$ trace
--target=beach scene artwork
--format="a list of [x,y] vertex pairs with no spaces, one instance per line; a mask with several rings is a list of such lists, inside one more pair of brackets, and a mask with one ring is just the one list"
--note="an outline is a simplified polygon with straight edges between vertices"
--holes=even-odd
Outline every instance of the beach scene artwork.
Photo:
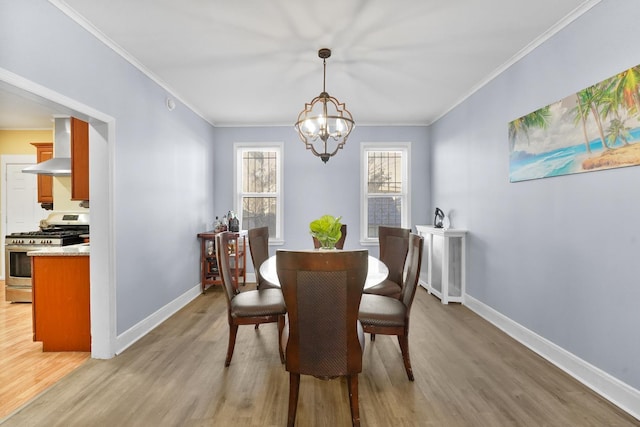
[[640,65],[621,72],[609,78],[558,101],[510,122],[508,127],[510,150],[510,182],[514,182],[615,168],[640,165]]

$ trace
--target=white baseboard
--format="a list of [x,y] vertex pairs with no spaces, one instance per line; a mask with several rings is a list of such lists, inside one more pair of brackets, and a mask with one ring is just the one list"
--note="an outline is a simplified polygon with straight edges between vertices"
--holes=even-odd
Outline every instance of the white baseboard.
[[116,337],[116,355],[121,353],[171,316],[197,297],[202,294],[201,285],[198,284],[186,292],[164,306],[126,331]]
[[550,341],[529,330],[471,296],[466,293],[464,305],[474,312],[500,329],[513,338],[573,377],[634,417],[640,420],[640,391],[630,386],[598,368],[581,359]]

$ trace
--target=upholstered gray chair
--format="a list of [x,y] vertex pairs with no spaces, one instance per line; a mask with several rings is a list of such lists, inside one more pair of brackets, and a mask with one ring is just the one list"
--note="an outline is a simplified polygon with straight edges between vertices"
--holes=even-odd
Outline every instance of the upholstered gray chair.
[[414,377],[410,361],[408,337],[409,333],[410,313],[418,283],[421,268],[423,245],[423,237],[415,234],[410,234],[407,261],[407,270],[399,299],[393,297],[370,294],[364,294],[361,301],[359,312],[359,319],[365,331],[371,334],[371,339],[375,340],[375,334],[396,335],[401,351],[406,372],[409,380],[413,381]]
[[322,379],[329,379],[346,376],[353,426],[360,426],[358,398],[358,375],[362,369],[362,355],[364,347],[364,334],[358,319],[358,310],[368,269],[368,250],[346,251],[288,251],[278,250],[276,257],[277,272],[288,311],[288,324],[283,333],[281,344],[285,350],[285,366],[290,375],[288,426],[293,426],[295,422],[300,382],[300,375],[310,375]]
[[[254,325],[278,322],[278,337],[280,337],[284,328],[286,308],[282,293],[279,289],[253,290],[238,292],[233,288],[228,246],[230,240],[234,238],[234,233],[224,232],[216,235],[216,252],[219,270],[220,270],[228,308],[229,339],[225,366],[229,366],[233,355],[238,325]],[[284,364],[284,356],[282,350],[278,345],[281,360]]]
[[380,254],[379,259],[389,268],[389,274],[386,280],[379,284],[365,290],[365,293],[394,297],[399,298],[401,294],[404,268],[407,255],[411,230],[398,227],[393,227],[379,226],[379,246]]

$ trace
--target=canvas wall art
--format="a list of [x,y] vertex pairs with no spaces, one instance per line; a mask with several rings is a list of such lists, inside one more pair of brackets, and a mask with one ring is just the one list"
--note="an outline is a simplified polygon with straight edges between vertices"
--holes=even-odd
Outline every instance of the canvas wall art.
[[561,100],[532,112],[509,123],[510,163],[510,181],[513,182],[636,165],[640,165],[640,66],[636,66],[580,91]]

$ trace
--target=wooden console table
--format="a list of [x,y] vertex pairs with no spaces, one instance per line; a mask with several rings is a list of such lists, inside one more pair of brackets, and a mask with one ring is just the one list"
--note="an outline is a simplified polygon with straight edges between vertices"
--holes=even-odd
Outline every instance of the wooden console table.
[[[215,237],[219,232],[211,231],[207,231],[197,235],[201,242],[201,256],[200,260],[201,266],[201,281],[202,293],[205,293],[206,289],[213,285],[222,285],[222,279],[218,268],[216,256]],[[243,287],[246,282],[246,241],[247,231],[243,230],[237,233],[233,233],[235,238],[231,240],[229,249],[231,257],[231,268],[233,284],[234,289],[237,290],[241,277]]]

